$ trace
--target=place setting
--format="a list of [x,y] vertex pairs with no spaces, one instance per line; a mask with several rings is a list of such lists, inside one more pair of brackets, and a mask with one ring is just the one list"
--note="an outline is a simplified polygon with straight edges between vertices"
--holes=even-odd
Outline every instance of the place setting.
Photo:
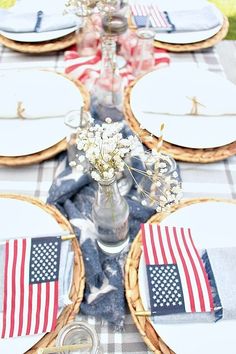
[[[202,198],[184,201],[173,208],[171,213],[156,214],[147,223],[142,225],[140,231],[132,245],[126,263],[125,276],[126,296],[132,316],[145,342],[152,351],[159,350],[164,353],[208,353],[212,351],[219,353],[225,350],[230,351],[234,344],[235,309],[234,304],[227,295],[230,289],[234,277],[230,258],[234,259],[235,245],[235,238],[231,230],[234,225],[235,201],[231,200]],[[190,301],[200,306],[197,297],[199,293],[194,283],[186,290],[182,276],[192,282],[194,278],[193,269],[198,279],[209,279],[210,283],[201,284],[203,305],[198,310],[192,306]]]
[[[70,224],[62,214],[54,206],[47,205],[38,199],[27,196],[12,194],[0,194],[0,205],[2,212],[2,225],[0,238],[1,270],[0,276],[1,284],[0,338],[0,346],[1,352],[6,352],[10,347],[14,347],[14,353],[17,354],[37,352],[38,349],[50,346],[60,330],[70,321],[74,319],[75,313],[79,311],[79,307],[82,300],[85,281],[83,260],[81,250]],[[14,215],[14,222],[11,221]]]
[[135,81],[126,89],[124,104],[125,117],[133,130],[139,135],[143,143],[151,148],[157,144],[160,133],[159,127],[162,121],[165,125],[165,132],[163,150],[173,155],[177,160],[203,163],[217,161],[233,155],[236,147],[235,140],[236,123],[234,103],[235,85],[220,75],[209,71],[203,68],[192,65],[173,64],[169,66],[146,74]]
[[40,6],[27,0],[25,0],[16,4],[11,9],[1,10],[0,16],[1,20],[0,31],[0,42],[11,49],[26,53],[44,53],[52,51],[61,50],[75,43],[75,32],[82,24],[82,20],[74,15],[65,13],[65,6],[64,1],[53,1],[49,3],[45,1],[41,2]]
[[189,1],[181,0],[178,4],[174,4],[170,1],[146,2],[147,1],[131,1],[130,6],[131,8],[130,23],[131,28],[151,27],[155,31],[154,46],[175,52],[188,51],[193,51],[210,47],[224,38],[228,31],[229,24],[227,19],[214,4],[204,0],[200,1]]
[[[63,74],[47,70],[14,70],[1,73],[0,78],[0,82],[4,89],[1,99],[0,120],[1,131],[0,156],[0,164],[16,166],[36,163],[52,157],[67,148],[66,136],[70,133],[65,123],[65,118],[68,113],[72,111],[80,111],[83,106],[84,111],[89,109],[89,95],[86,89],[80,82],[76,82],[72,80],[67,76]],[[66,93],[67,101],[63,100]]]

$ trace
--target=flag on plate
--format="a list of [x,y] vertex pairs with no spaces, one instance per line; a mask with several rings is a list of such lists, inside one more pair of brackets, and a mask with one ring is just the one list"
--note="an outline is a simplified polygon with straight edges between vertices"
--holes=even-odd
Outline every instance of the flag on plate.
[[190,229],[181,227],[172,227],[146,223],[141,225],[143,248],[147,271],[151,310],[152,314],[160,315],[164,315],[176,313],[182,313],[209,312],[213,311],[213,299],[208,278],[201,258],[193,242]]
[[61,241],[60,237],[41,237],[39,238],[30,238],[10,240],[6,241],[1,252],[4,260],[3,275],[3,284],[1,287],[3,292],[2,299],[2,310],[0,322],[0,338],[7,338],[49,332],[55,328],[58,310],[58,282]]
[[144,27],[148,25],[149,25],[157,30],[162,31],[168,32],[173,30],[173,25],[169,22],[168,17],[165,12],[159,10],[158,6],[154,4],[141,4],[135,3],[137,4],[131,4],[131,11],[134,22],[137,27]]

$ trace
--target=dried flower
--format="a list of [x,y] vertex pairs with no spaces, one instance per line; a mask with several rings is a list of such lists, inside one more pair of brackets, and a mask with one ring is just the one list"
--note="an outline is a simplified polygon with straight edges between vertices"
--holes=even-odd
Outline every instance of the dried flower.
[[101,125],[95,124],[96,125],[91,124],[84,128],[79,128],[78,133],[78,141],[77,146],[78,150],[84,151],[85,155],[91,166],[92,170],[91,176],[97,181],[105,179],[112,179],[116,172],[121,172],[125,169],[125,164],[124,160],[131,151],[136,143],[136,138],[132,136],[124,138],[121,132],[123,126],[122,123],[112,123],[111,118],[106,118],[106,122]]

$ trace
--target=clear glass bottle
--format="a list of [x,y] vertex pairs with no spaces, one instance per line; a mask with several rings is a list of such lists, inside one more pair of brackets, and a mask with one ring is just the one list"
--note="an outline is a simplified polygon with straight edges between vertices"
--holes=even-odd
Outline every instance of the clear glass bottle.
[[117,184],[116,177],[111,178],[113,179],[100,181],[98,184],[98,188],[92,209],[92,216],[97,234],[97,242],[102,251],[108,254],[116,254],[122,251],[129,241],[128,231],[129,229],[128,223],[129,211],[129,207],[124,197],[121,196]]
[[147,28],[141,28],[136,31],[137,37],[137,44],[134,50],[132,61],[131,60],[132,65],[133,73],[135,76],[139,76],[153,69],[155,64],[154,53],[154,49],[153,42],[155,34],[151,29]]
[[108,117],[111,117],[113,121],[117,121],[123,119],[122,110],[122,98],[123,92],[122,83],[122,79],[119,73],[116,62],[116,43],[114,39],[105,37],[102,41],[102,60],[101,64],[100,75],[95,84],[92,95],[93,104],[93,108],[95,112],[99,119],[104,120]]

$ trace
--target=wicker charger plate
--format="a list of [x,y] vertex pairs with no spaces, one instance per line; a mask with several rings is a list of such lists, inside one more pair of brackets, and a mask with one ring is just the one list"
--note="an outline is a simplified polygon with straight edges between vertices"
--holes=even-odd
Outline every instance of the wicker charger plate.
[[[36,344],[32,348],[25,353],[29,354],[37,354],[38,348],[43,348],[54,345],[54,341],[58,334],[61,328],[74,319],[75,315],[79,312],[80,304],[82,300],[85,283],[85,279],[84,266],[82,255],[77,239],[73,238],[71,241],[74,254],[74,260],[73,279],[72,286],[70,292],[70,297],[72,304],[65,307],[58,318],[56,328],[53,332],[45,334],[45,336]],[[73,230],[68,220],[54,207],[50,205],[45,204],[38,199],[27,196],[14,194],[0,194],[0,198],[9,198],[24,201],[32,204],[42,209],[46,212],[50,214],[64,230],[69,232],[73,234]]]
[[[38,163],[51,158],[53,157],[60,152],[64,151],[66,148],[66,139],[62,140],[56,144],[44,150],[29,155],[21,156],[0,156],[0,165],[13,166],[17,166],[28,165]],[[85,87],[80,81],[71,79],[69,76],[61,73],[57,73],[58,75],[62,75],[63,76],[67,79],[73,82],[80,91],[81,94],[83,98],[84,104],[84,111],[88,111],[89,110],[90,102],[90,97],[89,93]]]
[[[199,149],[195,149],[184,147],[178,146],[164,141],[162,147],[162,151],[168,154],[173,156],[174,159],[187,162],[206,163],[213,162],[225,159],[235,154],[236,154],[236,141],[226,145],[219,147],[215,148]],[[132,130],[139,136],[141,140],[148,148],[152,149],[156,147],[158,143],[159,139],[146,130],[141,128],[140,124],[134,115],[131,109],[130,102],[131,91],[134,86],[139,79],[135,79],[125,90],[123,108],[125,117]]]
[[53,40],[40,42],[31,43],[27,42],[21,42],[12,40],[1,35],[0,36],[0,43],[1,43],[5,46],[13,50],[25,53],[35,54],[48,53],[46,52],[58,51],[66,48],[72,45],[76,42],[76,39],[75,32],[74,32],[67,35]]
[[[175,354],[168,346],[159,336],[156,332],[151,323],[149,317],[143,316],[136,316],[135,313],[137,311],[145,311],[140,296],[138,280],[138,275],[140,258],[142,253],[142,249],[141,232],[139,232],[136,237],[132,244],[131,248],[126,261],[125,270],[125,283],[126,297],[131,314],[135,324],[137,327],[144,341],[151,350],[156,354]],[[219,202],[224,202],[236,204],[235,200],[220,199],[208,198],[195,198],[197,199],[192,199],[181,202],[180,204],[172,208],[171,213],[181,208],[186,207],[192,204],[212,201]],[[153,222],[157,223],[162,221],[169,214],[163,213],[156,214],[147,221],[151,223]]]
[[223,24],[220,30],[213,36],[205,40],[194,43],[184,44],[174,44],[163,42],[156,40],[154,42],[154,46],[160,48],[168,50],[168,51],[177,52],[194,51],[211,47],[213,46],[220,41],[227,35],[229,27],[229,22],[226,16],[224,16]]

